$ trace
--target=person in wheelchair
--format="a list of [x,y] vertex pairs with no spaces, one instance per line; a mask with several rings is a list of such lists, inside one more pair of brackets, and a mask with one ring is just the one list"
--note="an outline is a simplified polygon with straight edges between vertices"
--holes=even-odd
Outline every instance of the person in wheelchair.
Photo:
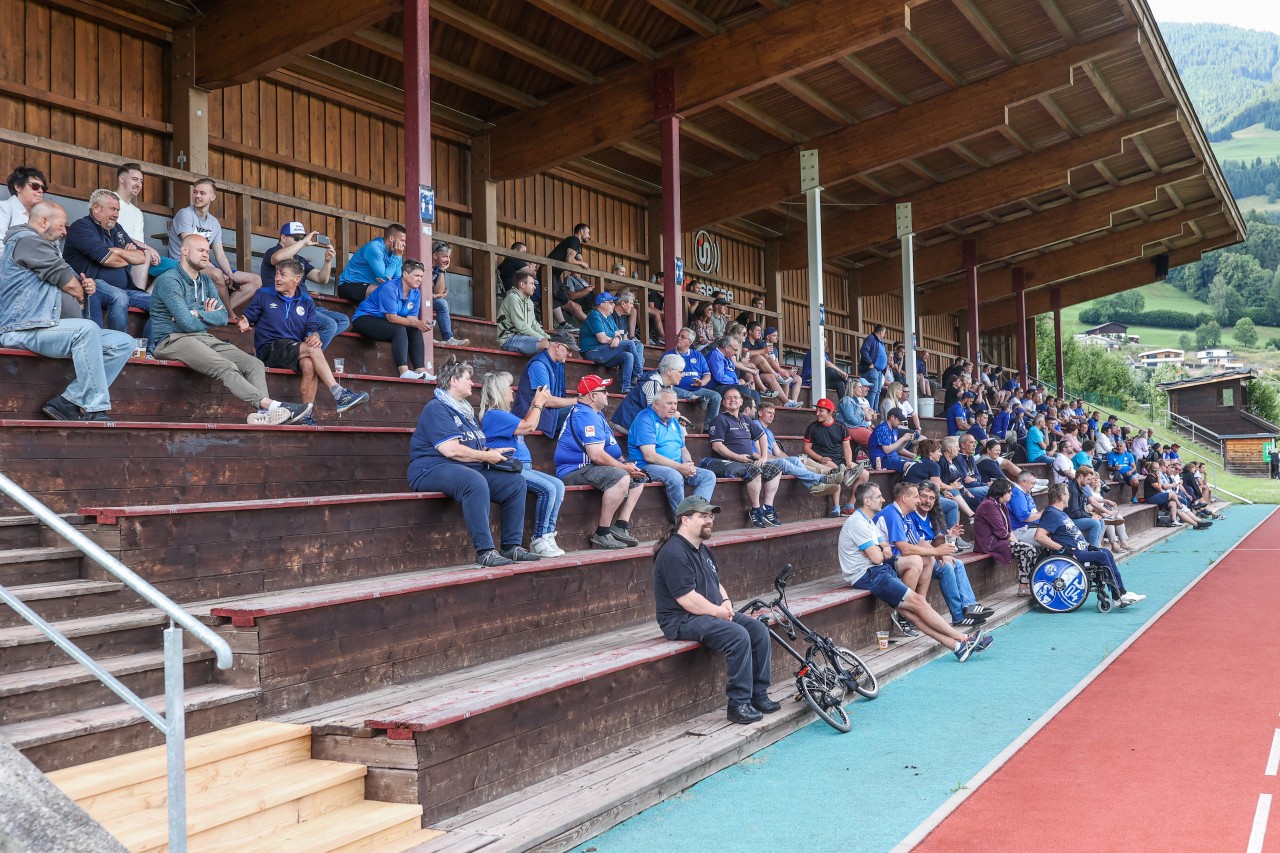
[[1070,556],[1083,565],[1093,565],[1105,567],[1108,571],[1106,582],[1119,606],[1126,607],[1143,600],[1146,596],[1129,591],[1125,588],[1113,556],[1107,550],[1092,549],[1065,510],[1069,498],[1067,486],[1063,484],[1052,484],[1047,493],[1048,504],[1041,515],[1035,535],[1036,543],[1051,553]]

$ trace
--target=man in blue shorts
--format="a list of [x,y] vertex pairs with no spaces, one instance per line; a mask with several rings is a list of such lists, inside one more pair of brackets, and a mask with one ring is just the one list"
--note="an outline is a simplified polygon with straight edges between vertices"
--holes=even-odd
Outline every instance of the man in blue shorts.
[[[954,652],[957,659],[964,663],[973,652],[986,648],[992,640],[981,629],[967,635],[951,627],[922,596],[908,588],[899,577],[889,542],[872,518],[885,506],[878,484],[869,482],[858,486],[855,492],[855,512],[847,518],[842,526],[838,541],[838,555],[844,580],[855,588],[868,591],[907,618],[921,631]],[[902,557],[897,560],[916,571],[924,571],[920,557]]]

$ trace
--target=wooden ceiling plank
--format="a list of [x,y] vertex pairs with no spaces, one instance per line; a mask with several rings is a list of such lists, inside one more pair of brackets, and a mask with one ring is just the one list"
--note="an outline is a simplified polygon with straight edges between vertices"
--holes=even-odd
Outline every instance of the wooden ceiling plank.
[[838,58],[837,62],[852,74],[861,82],[886,101],[894,102],[900,106],[906,106],[911,104],[910,99],[895,88],[874,71],[864,62],[852,54],[848,54]]
[[880,195],[890,199],[894,198],[898,195],[894,189],[881,181],[875,178],[870,174],[860,174],[854,177],[854,181]]
[[973,4],[972,0],[953,0],[955,7],[966,19],[989,47],[1006,62],[1012,65],[1019,64],[1020,60],[1013,48],[1005,41],[996,28],[982,12]]
[[1141,156],[1149,169],[1153,171],[1159,171],[1160,167],[1155,157],[1147,144],[1139,138],[1135,138],[1134,142],[1134,146]]
[[[614,144],[612,147],[627,154],[655,165],[661,166],[662,162],[661,152],[657,148],[632,140],[624,140]],[[711,173],[707,170],[691,163],[686,159],[682,159],[681,166],[682,173],[695,177],[705,177]]]
[[944,183],[944,178],[938,173],[929,169],[917,160],[913,159],[908,159],[901,162],[902,166],[916,175],[937,184]]
[[523,91],[487,77],[462,66],[434,55],[430,63],[431,76],[449,81],[478,94],[519,109],[532,109],[542,106],[545,102]]
[[1079,43],[1080,39],[1072,26],[1054,0],[1038,0],[1040,6],[1063,38],[1070,44]]
[[1111,110],[1115,116],[1128,119],[1129,114],[1113,90],[1096,67],[1096,63],[1090,62],[1082,64],[1083,70],[1093,84],[1098,93]]
[[[1069,68],[1088,59],[1134,49],[1138,43],[1138,31],[1130,29],[1102,37],[1086,46],[1079,46],[1017,67],[972,84],[869,119],[852,128],[846,128],[811,139],[807,144],[818,149],[824,186],[831,187],[856,175],[930,151],[941,149],[995,128],[1006,128],[1008,106],[1070,84],[1074,76]],[[702,227],[768,204],[800,195],[798,151],[786,150],[716,174],[710,178],[682,188],[682,219],[688,227]]]
[[[1017,200],[1030,198],[1068,184],[1071,169],[1121,153],[1128,137],[1179,121],[1176,109],[1165,109],[1144,117],[1102,128],[1084,137],[1059,144],[897,199],[913,203],[914,228],[919,232]],[[876,207],[850,214],[837,214],[824,218],[824,252],[833,258],[891,238],[894,232],[893,207]],[[797,269],[804,266],[807,247],[803,242],[787,241],[780,248],[781,269]]]
[[306,0],[279,0],[271,4],[258,0],[226,0],[188,26],[198,28],[196,66],[196,85],[210,90],[245,83],[283,67],[399,11],[402,4],[393,0],[345,0],[318,14],[315,4]]
[[808,141],[806,136],[794,130],[784,123],[741,99],[735,98],[724,102],[721,107],[743,120],[783,141],[795,144],[800,144]]
[[1045,94],[1036,99],[1039,104],[1061,128],[1077,138],[1083,134],[1079,126],[1070,119],[1051,95]]
[[496,26],[490,22],[446,0],[432,0],[430,7],[432,17],[545,71],[568,81],[584,85],[593,85],[600,82],[600,78],[589,70],[564,60],[554,53]]
[[909,30],[899,34],[899,41],[923,64],[941,79],[953,88],[958,88],[965,84],[964,78],[960,75],[938,56],[935,51],[922,41],[916,33]]
[[681,133],[723,154],[746,161],[754,161],[759,159],[759,155],[749,149],[728,140],[712,132],[696,122],[685,120],[680,123]]
[[[627,64],[596,86],[578,87],[537,110],[523,111],[498,122],[490,143],[493,178],[500,180],[528,175],[581,156],[648,129],[653,123],[652,91],[654,71],[669,68],[677,70],[675,111],[685,117],[830,62],[834,57],[883,40],[907,25],[904,7],[896,0],[866,0],[852,5],[846,0],[810,0],[753,17],[731,30],[671,50],[658,61]],[[529,0],[534,3],[565,5],[566,0]]]
[[659,10],[692,31],[701,36],[709,36],[723,32],[723,28],[713,20],[699,12],[687,3],[680,0],[646,0],[650,5]]
[[1031,151],[1033,147],[1022,135],[1009,125],[1001,125],[995,129],[1000,134],[1005,137],[1007,141],[1019,149],[1024,153]]
[[583,33],[609,46],[634,60],[645,62],[655,59],[659,56],[659,52],[649,45],[625,32],[568,0],[526,0],[529,4],[544,11]]
[[[1095,168],[1099,173],[1107,182],[1111,186],[1117,186],[1120,182],[1112,171],[1105,163],[1098,162],[1093,164]],[[1153,167],[1151,171],[1159,171],[1159,167]]]
[[848,126],[859,122],[856,117],[842,108],[796,77],[779,81],[781,87],[807,105],[827,118],[839,124]]
[[949,146],[951,150],[962,159],[979,168],[989,168],[990,162],[978,155],[964,143],[960,142],[956,142]]

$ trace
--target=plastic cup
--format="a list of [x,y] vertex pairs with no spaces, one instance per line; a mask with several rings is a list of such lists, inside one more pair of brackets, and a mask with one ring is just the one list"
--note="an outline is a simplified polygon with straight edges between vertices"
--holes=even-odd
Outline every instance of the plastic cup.
[[889,646],[889,631],[877,631],[876,634],[877,648],[880,650],[887,650]]
[[340,374],[345,372],[345,358],[334,358],[334,372]]
[[145,358],[149,341],[145,338],[135,338],[135,346],[133,354],[133,358]]

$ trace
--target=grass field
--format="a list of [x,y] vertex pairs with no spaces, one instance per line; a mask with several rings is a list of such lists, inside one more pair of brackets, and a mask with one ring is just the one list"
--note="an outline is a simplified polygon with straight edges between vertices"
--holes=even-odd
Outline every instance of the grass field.
[[1211,148],[1219,161],[1234,160],[1253,160],[1258,157],[1269,160],[1280,155],[1280,131],[1270,130],[1259,124],[1234,132],[1232,138],[1223,142],[1211,143]]
[[1265,212],[1280,212],[1280,202],[1274,204],[1268,203],[1267,197],[1263,195],[1259,195],[1241,198],[1236,200],[1238,205],[1243,212],[1254,210]]

